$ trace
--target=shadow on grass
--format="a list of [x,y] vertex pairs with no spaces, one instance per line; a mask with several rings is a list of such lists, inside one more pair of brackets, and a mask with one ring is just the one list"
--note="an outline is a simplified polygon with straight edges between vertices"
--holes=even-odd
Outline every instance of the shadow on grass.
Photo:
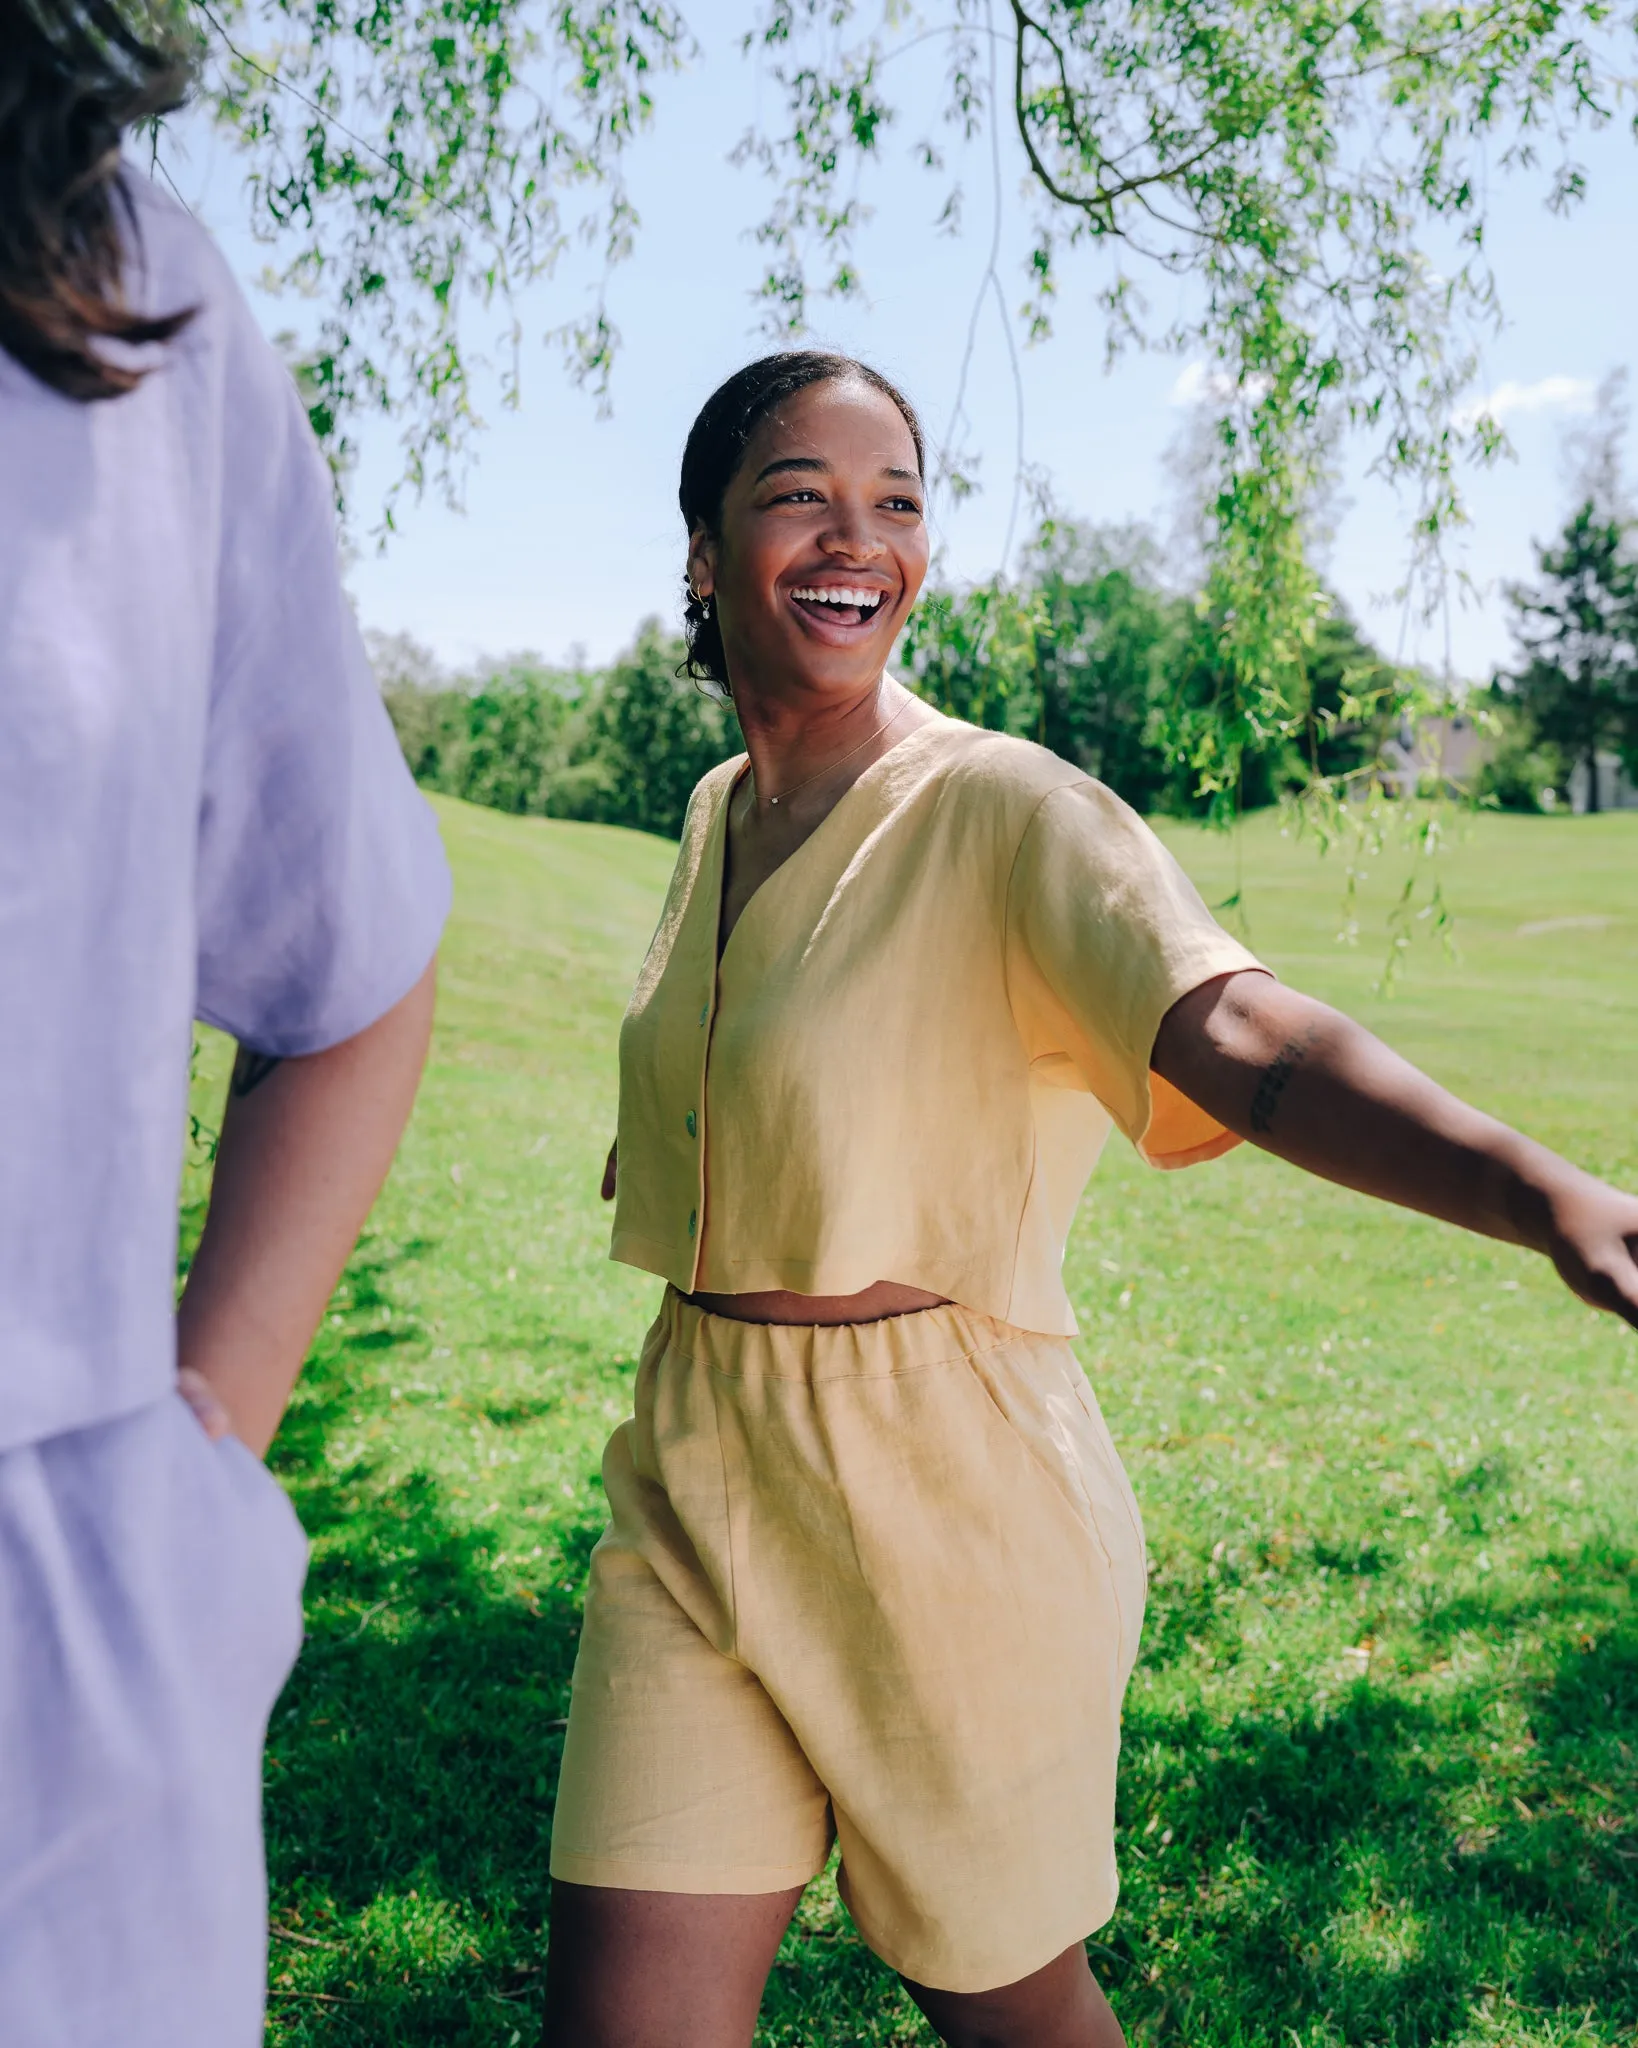
[[[317,1625],[275,1720],[270,1745],[269,1850],[277,1917],[310,1938],[332,1939],[345,1923],[356,1935],[334,1966],[315,1973],[312,1949],[286,1944],[307,1967],[281,1986],[278,1967],[294,1960],[275,1943],[275,2009],[315,1992],[349,2001],[327,2015],[321,2038],[395,2042],[509,2041],[517,2028],[531,2044],[546,1906],[550,1811],[578,1623],[576,1599],[565,1586],[507,1601],[484,1584],[493,1577],[485,1545],[442,1521],[435,1491],[423,1481],[401,1491],[392,1528],[358,1532],[326,1576],[345,1577],[350,1608],[365,1602],[359,1620]],[[407,1579],[380,1553],[391,1540],[415,1549]],[[329,1588],[313,1589],[320,1610]]]
[[[1428,1618],[1434,1636],[1478,1629],[1491,1645],[1547,1645],[1533,1680],[1394,1689],[1361,1679],[1324,1711],[1294,1694],[1281,1706],[1220,1721],[1204,1710],[1128,1712],[1122,1801],[1123,1909],[1094,1957],[1132,2037],[1141,2042],[1379,2044],[1410,2048],[1453,2039],[1537,2040],[1554,2021],[1567,2034],[1594,2014],[1593,2040],[1627,2041],[1638,2023],[1638,1638],[1625,1588],[1631,1561],[1594,1546],[1580,1560],[1558,1559],[1554,1597],[1485,1608],[1466,1600]],[[1603,1615],[1589,1629],[1568,1619],[1591,1609]]]
[[[420,1470],[389,1485],[367,1454],[334,1460],[372,1399],[368,1371],[383,1346],[419,1338],[404,1321],[334,1336],[310,1367],[277,1443],[274,1462],[318,1551],[307,1581],[308,1642],[269,1728],[267,1827],[274,1928],[269,2038],[290,2048],[323,2042],[533,2044],[538,2034],[551,1812],[587,1559],[602,1522],[567,1504],[542,1538],[552,1555],[525,1580],[496,1571],[500,1537],[451,1513],[440,1481]],[[347,1274],[353,1308],[368,1317],[387,1307],[391,1273],[428,1248],[368,1246]],[[551,1404],[526,1402],[491,1420],[519,1424]]]

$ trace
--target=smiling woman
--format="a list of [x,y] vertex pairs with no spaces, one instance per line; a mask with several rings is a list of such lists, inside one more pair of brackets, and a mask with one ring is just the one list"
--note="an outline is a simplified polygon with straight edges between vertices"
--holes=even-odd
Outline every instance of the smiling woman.
[[[791,558],[781,564],[782,597],[811,620],[852,629],[840,645],[864,643],[875,659],[875,683],[926,573],[927,547],[923,514],[924,441],[920,424],[910,401],[879,373],[853,359],[819,351],[789,351],[753,362],[724,383],[701,410],[685,447],[678,501],[691,542],[685,608],[690,673],[721,690],[731,688],[722,623],[721,554],[731,487],[742,482],[751,504],[780,522],[756,535],[764,545],[781,533]],[[742,574],[739,604],[728,598],[738,630],[737,668],[756,694],[756,648],[750,627],[749,580]],[[853,490],[861,531],[850,541],[825,511]],[[841,423],[852,429],[833,444],[827,428]],[[760,460],[747,460],[754,440]]]
[[1114,1790],[1122,1697],[1136,1653],[1147,1583],[1139,1512],[1070,1339],[1077,1330],[1060,1269],[1073,1210],[1113,1125],[1158,1167],[1210,1160],[1244,1138],[1327,1177],[1548,1253],[1582,1296],[1638,1321],[1638,1205],[1455,1101],[1346,1019],[1275,982],[1213,918],[1151,831],[1106,788],[1046,750],[939,715],[885,668],[927,568],[920,432],[908,401],[847,357],[793,353],[750,365],[709,400],[689,439],[682,481],[693,672],[732,696],[748,751],[708,772],[693,795],[665,908],[622,1027],[612,1255],[668,1282],[625,1422],[603,1460],[610,1524],[593,1554],[553,1829],[547,2048],[749,2048],[765,1975],[802,1889],[840,1843],[840,1887],[857,1925],[950,2044],[1012,2048],[1118,2048],[1122,2034],[1089,1969],[1084,1941],[1115,1909]]

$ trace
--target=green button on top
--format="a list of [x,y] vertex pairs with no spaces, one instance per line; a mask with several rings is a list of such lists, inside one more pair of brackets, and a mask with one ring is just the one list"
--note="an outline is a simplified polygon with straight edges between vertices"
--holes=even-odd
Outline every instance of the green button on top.
[[697,1210],[691,1210],[688,1222],[688,1233],[691,1238],[695,1235],[697,1224]]
[[685,1123],[688,1134],[692,1137],[696,1135],[697,1127],[696,1113],[690,1109],[685,1116]]

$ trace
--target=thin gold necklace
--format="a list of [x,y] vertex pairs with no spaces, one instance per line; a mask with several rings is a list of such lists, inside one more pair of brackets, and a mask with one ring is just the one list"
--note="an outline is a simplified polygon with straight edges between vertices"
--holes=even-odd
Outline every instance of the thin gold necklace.
[[[901,716],[911,700],[908,692],[905,697],[893,714],[867,736],[856,746],[819,770],[778,794],[769,796],[767,800],[770,806],[778,806],[792,796],[855,757],[879,737]],[[755,789],[755,772],[753,766],[752,773],[753,792]]]

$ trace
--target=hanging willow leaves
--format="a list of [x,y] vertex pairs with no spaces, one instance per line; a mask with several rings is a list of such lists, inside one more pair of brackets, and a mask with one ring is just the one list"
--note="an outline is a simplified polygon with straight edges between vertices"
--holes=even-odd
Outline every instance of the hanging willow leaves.
[[[1502,446],[1494,419],[1464,416],[1456,401],[1473,373],[1473,338],[1499,310],[1484,245],[1489,180],[1534,170],[1557,208],[1578,198],[1585,179],[1572,151],[1577,133],[1615,117],[1635,26],[1604,4],[1352,4],[1331,0],[1012,0],[1006,12],[961,0],[921,16],[867,13],[847,0],[772,0],[755,36],[785,93],[782,116],[744,146],[777,181],[778,197],[761,232],[771,257],[763,290],[783,322],[800,327],[811,293],[856,290],[861,162],[879,156],[896,119],[897,58],[914,46],[943,45],[946,119],[966,135],[990,119],[1009,124],[1028,162],[1033,242],[1019,310],[1037,337],[1050,331],[1059,287],[1080,252],[1089,252],[1109,349],[1145,343],[1209,358],[1201,395],[1216,411],[1210,561],[1203,603],[1215,634],[1223,686],[1209,703],[1178,706],[1171,740],[1209,790],[1231,799],[1243,751],[1294,730],[1323,597],[1305,542],[1305,520],[1344,431],[1366,433],[1377,471],[1404,488],[1411,506],[1412,578],[1424,600],[1440,591],[1443,539],[1464,520],[1459,469]],[[1154,317],[1145,285],[1180,277],[1187,313]]]
[[[1049,332],[1066,264],[1089,248],[1109,348],[1140,342],[1209,355],[1218,444],[1210,599],[1236,679],[1230,721],[1208,718],[1193,742],[1203,776],[1222,779],[1234,728],[1259,737],[1289,708],[1283,683],[1311,638],[1317,585],[1303,545],[1303,517],[1343,427],[1364,428],[1383,472],[1409,487],[1425,564],[1462,513],[1457,468],[1500,445],[1495,421],[1458,412],[1474,328],[1497,310],[1483,243],[1489,179],[1535,169],[1560,207],[1581,193],[1575,135],[1615,117],[1634,25],[1601,1],[1504,0],[1470,7],[1386,0],[1009,0],[945,0],[920,15],[843,0],[772,0],[752,36],[783,97],[782,114],[741,145],[777,182],[757,232],[771,253],[764,289],[784,326],[801,328],[812,292],[858,289],[859,166],[880,154],[900,115],[888,88],[909,75],[898,59],[943,64],[947,118],[969,137],[993,119],[1015,131],[1029,167],[1035,235],[1018,309],[1036,336]],[[357,412],[385,408],[406,420],[413,479],[449,456],[470,420],[471,382],[458,315],[465,300],[494,301],[509,339],[508,296],[584,238],[612,262],[628,252],[638,223],[621,173],[625,148],[652,116],[655,80],[698,52],[681,13],[652,0],[188,0],[206,38],[208,96],[248,156],[254,217],[276,245],[278,271],[326,309],[314,371],[316,424],[339,432]],[[577,375],[605,380],[617,340],[600,297],[559,326]],[[1187,315],[1151,318],[1144,285],[1170,275],[1192,283]]]
[[[527,0],[188,0],[204,42],[203,95],[247,157],[253,226],[273,247],[275,276],[321,308],[317,339],[302,342],[300,369],[313,423],[344,470],[352,421],[366,412],[396,417],[403,433],[404,480],[418,489],[430,475],[452,490],[473,416],[468,306],[493,309],[490,327],[503,346],[502,390],[515,390],[518,331],[508,301],[526,283],[552,272],[573,240],[591,246],[608,266],[627,254],[638,222],[621,174],[625,149],[651,117],[653,80],[686,57],[692,45],[682,19],[661,0],[569,0],[548,10]],[[556,328],[574,375],[601,390],[618,341],[600,292]]]

